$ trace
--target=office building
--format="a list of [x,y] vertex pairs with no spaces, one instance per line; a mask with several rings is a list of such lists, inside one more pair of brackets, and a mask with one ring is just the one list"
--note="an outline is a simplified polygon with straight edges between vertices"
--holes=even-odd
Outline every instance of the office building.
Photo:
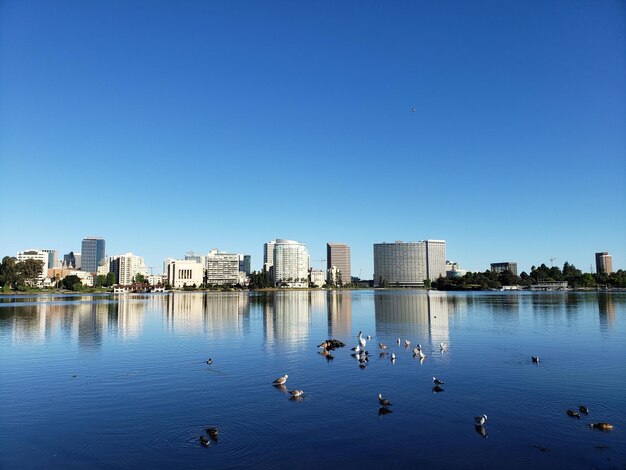
[[351,283],[351,270],[350,249],[349,245],[337,243],[327,243],[327,269],[331,269],[334,265],[338,271],[336,284],[342,285]]
[[326,272],[323,270],[318,270],[311,268],[309,270],[309,281],[311,286],[320,287],[324,286],[326,283]]
[[517,275],[517,262],[500,262],[496,263],[490,263],[490,269],[492,272],[501,273],[508,271],[510,271],[513,275]]
[[613,272],[612,265],[612,256],[607,252],[599,252],[595,254],[596,262],[596,273],[601,274],[609,274]]
[[239,271],[244,273],[249,276],[251,272],[251,256],[249,255],[239,254]]
[[274,242],[273,265],[273,281],[275,286],[298,287],[308,287],[308,274],[310,258],[307,249],[305,245],[296,241],[283,239],[278,239]]
[[88,272],[96,273],[97,269],[101,262],[105,257],[105,239],[98,237],[88,237],[82,240],[82,251],[81,270]]
[[209,252],[205,258],[205,280],[207,285],[233,285],[239,283],[239,271],[240,259],[238,254],[232,254],[220,252],[214,249]]
[[427,240],[416,242],[407,242],[397,241],[393,243],[382,243],[374,244],[374,284],[380,287],[385,286],[412,287],[423,286],[426,279],[435,280],[440,276],[445,276],[446,268],[446,258],[445,253],[446,245],[444,240]]
[[173,288],[182,288],[186,286],[199,286],[203,283],[204,273],[204,266],[200,263],[194,260],[170,260],[167,264],[166,269],[167,281]]
[[264,271],[270,272],[271,269],[274,263],[274,248],[276,241],[270,241],[264,244],[263,267]]
[[81,253],[76,253],[72,251],[72,252],[64,255],[62,265],[63,267],[77,269],[81,269],[81,262],[82,258]]
[[59,267],[58,254],[59,253],[55,250],[51,249],[44,249],[40,250],[48,254],[48,269]]
[[143,258],[132,254],[133,253],[126,253],[126,254],[110,257],[109,271],[115,274],[117,285],[127,286],[133,283],[138,273],[144,276],[148,275],[148,271]]
[[42,284],[44,280],[47,276],[48,268],[48,253],[42,250],[31,249],[18,252],[16,257],[18,262],[25,261],[29,259],[33,259],[42,262],[42,268],[40,273],[38,277],[37,284]]

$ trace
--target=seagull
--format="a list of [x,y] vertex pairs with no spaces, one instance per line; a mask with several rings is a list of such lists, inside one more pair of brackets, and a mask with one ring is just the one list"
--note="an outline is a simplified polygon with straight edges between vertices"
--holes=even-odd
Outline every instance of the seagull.
[[396,358],[395,353],[392,353],[391,356],[391,362],[394,363],[395,363]]
[[288,391],[292,398],[296,398],[300,397],[304,394],[303,390],[295,389],[297,390],[294,390]]
[[580,419],[580,415],[578,411],[569,409],[566,412],[567,415],[572,417],[576,417],[576,418]]
[[589,413],[589,412],[588,408],[584,405],[580,405],[578,410],[584,414],[588,415]]
[[351,350],[358,354],[359,353],[363,350],[361,349],[360,345],[356,345],[358,346],[351,348]]
[[326,341],[323,342],[316,347],[326,349],[329,347],[329,343]]
[[445,343],[441,342],[440,345],[440,349],[442,352],[446,350],[447,349],[447,345]]
[[410,346],[411,342],[409,339],[406,339],[405,342],[405,347],[406,347]]
[[397,344],[400,345],[401,341],[401,339],[399,338],[397,338]]
[[288,378],[288,376],[286,373],[285,375],[276,379],[275,379],[273,383],[279,385],[284,385],[286,382]]
[[487,419],[487,415],[483,414],[483,415],[474,417],[474,421],[476,426],[481,426],[481,427],[486,423]]
[[362,338],[362,333],[360,330],[359,333],[357,336],[360,347],[363,348],[366,346],[366,340]]
[[218,439],[218,428],[212,427],[211,428],[207,428],[206,431],[209,436],[213,441],[217,441]]
[[445,383],[442,380],[438,379],[435,377],[433,377],[433,381],[435,384],[436,385],[442,385]]
[[384,407],[393,405],[392,404],[388,399],[383,398],[382,394],[379,393],[378,396],[378,400],[380,405]]
[[379,342],[379,348],[384,350],[388,349],[388,346],[381,342],[380,344]]
[[367,335],[366,339],[369,340],[373,339],[372,338],[372,336],[371,335]]
[[416,347],[414,348],[413,349],[413,353],[414,357],[420,355],[418,354],[422,351]]
[[419,354],[420,360],[421,360],[425,359],[426,355],[424,354],[422,350],[419,350]]
[[539,356],[531,356],[531,359],[533,363],[539,363],[540,361]]

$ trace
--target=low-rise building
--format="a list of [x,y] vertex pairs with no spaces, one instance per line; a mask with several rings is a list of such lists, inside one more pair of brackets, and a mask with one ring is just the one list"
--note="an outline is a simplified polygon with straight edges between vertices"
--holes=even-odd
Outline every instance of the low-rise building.
[[48,253],[42,250],[35,249],[31,249],[18,252],[16,257],[18,262],[27,261],[25,260],[31,259],[43,262],[41,271],[35,283],[41,286],[47,276],[48,266],[48,260],[49,258]]
[[321,287],[326,284],[326,272],[323,270],[319,270],[310,268],[309,273],[309,281],[312,286]]
[[205,279],[207,285],[228,285],[239,283],[240,262],[239,255],[220,252],[215,249],[209,252],[205,258]]
[[517,275],[517,262],[499,262],[497,263],[491,263],[490,268],[492,272],[501,273],[508,271],[510,271],[513,275]]
[[167,265],[167,281],[173,288],[183,288],[186,286],[199,286],[203,284],[204,272],[204,266],[200,263],[194,260],[171,260]]

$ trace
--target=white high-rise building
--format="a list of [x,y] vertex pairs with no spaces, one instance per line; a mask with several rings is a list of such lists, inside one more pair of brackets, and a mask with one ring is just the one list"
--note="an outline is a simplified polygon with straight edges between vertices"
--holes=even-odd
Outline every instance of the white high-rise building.
[[239,281],[239,274],[240,256],[237,254],[222,253],[214,249],[209,252],[205,258],[206,280],[207,284],[212,285],[237,284]]
[[110,257],[109,271],[114,273],[116,277],[116,283],[123,286],[129,285],[133,283],[136,275],[139,274],[146,276],[148,273],[147,267],[145,265],[143,258],[132,254],[133,253],[127,253],[123,255]]
[[35,249],[31,249],[18,252],[16,257],[18,262],[23,261],[30,259],[38,260],[43,262],[42,271],[38,278],[37,283],[42,284],[44,280],[47,276],[48,266],[48,261],[49,257],[48,253],[42,250]]
[[310,258],[307,249],[305,245],[296,241],[283,239],[277,239],[274,244],[273,261],[273,281],[276,286],[299,287],[308,287],[308,274]]

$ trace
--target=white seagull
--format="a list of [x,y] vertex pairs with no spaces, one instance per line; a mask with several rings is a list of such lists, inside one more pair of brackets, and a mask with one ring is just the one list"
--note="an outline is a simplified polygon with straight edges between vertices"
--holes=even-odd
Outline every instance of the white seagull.
[[279,385],[284,385],[286,382],[288,378],[288,375],[286,374],[283,376],[279,377],[276,379],[275,379],[273,383]]

